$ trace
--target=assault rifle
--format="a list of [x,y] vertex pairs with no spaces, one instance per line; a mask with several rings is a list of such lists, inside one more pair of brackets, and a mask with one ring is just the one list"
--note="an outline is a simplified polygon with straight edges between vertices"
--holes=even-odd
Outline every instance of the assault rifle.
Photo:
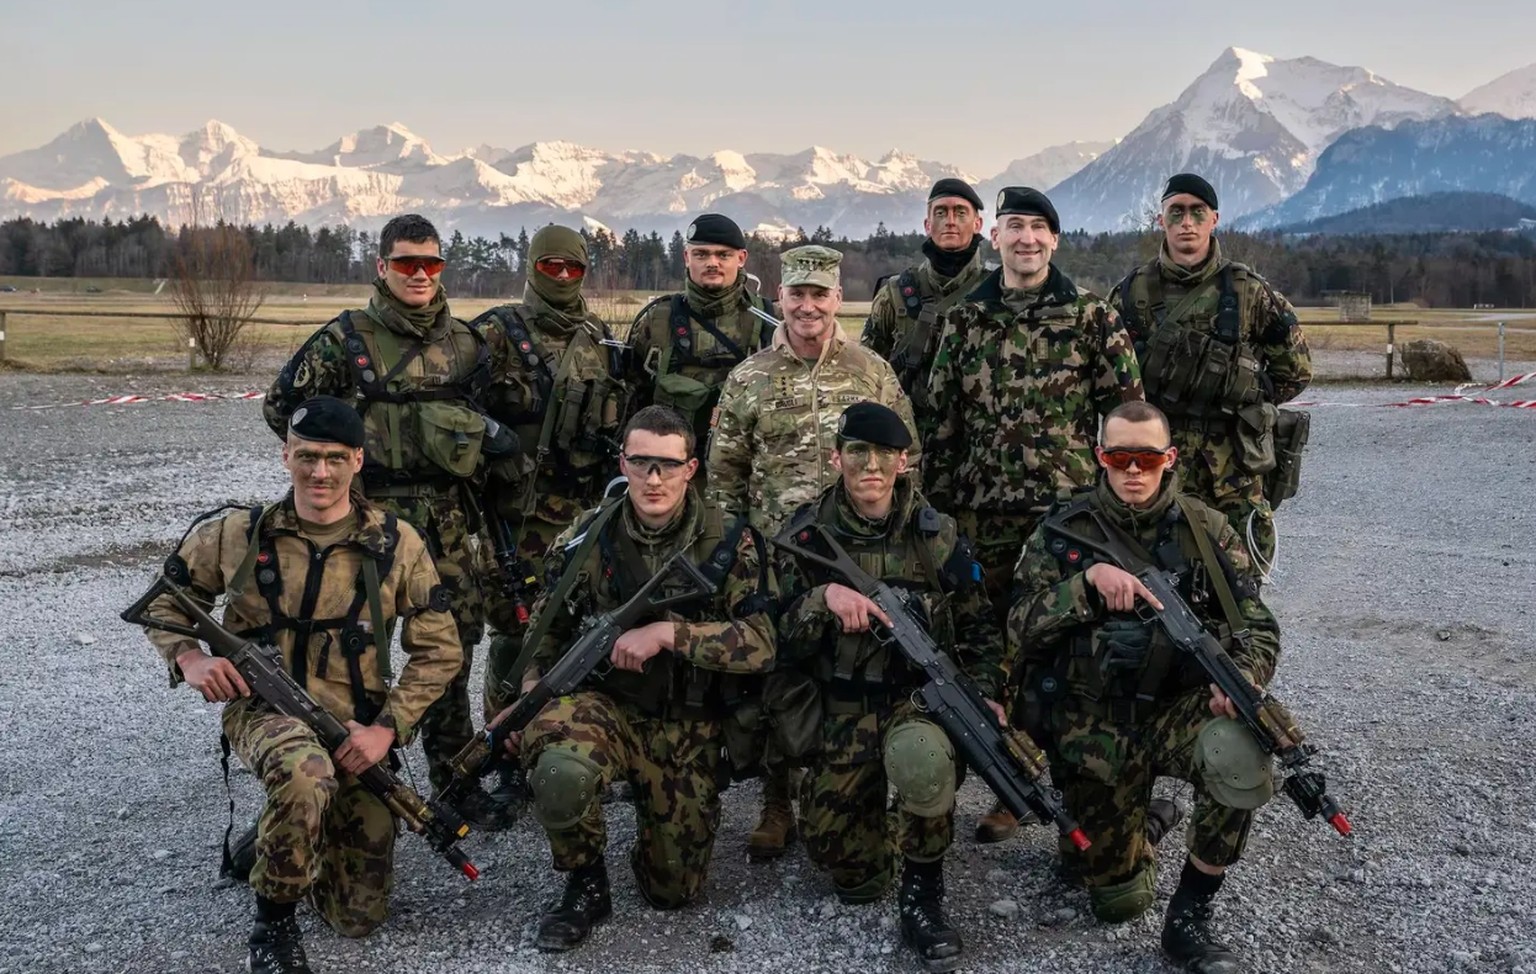
[[[882,645],[895,650],[927,676],[927,682],[913,694],[914,703],[937,722],[968,766],[974,769],[1015,817],[1022,818],[1033,811],[1042,821],[1051,821],[1079,849],[1088,849],[1092,843],[1061,804],[1061,793],[1044,782],[1048,759],[1034,742],[1017,730],[1002,728],[980,689],[934,641],[915,616],[904,594],[863,571],[823,526],[813,524],[794,533],[794,543],[777,538],[772,543],[794,556],[830,569],[871,600],[893,621],[889,628],[877,618],[871,618],[872,632]],[[833,556],[828,557],[805,546],[818,536]]]
[[[120,614],[125,622],[188,636],[206,643],[215,655],[230,660],[254,694],[282,714],[300,720],[315,732],[324,748],[333,753],[349,738],[350,732],[335,716],[318,704],[288,672],[279,648],[250,641],[225,629],[179,585],[162,575],[144,596]],[[456,810],[444,803],[426,800],[382,762],[371,766],[357,776],[360,782],[412,831],[426,838],[434,850],[472,881],[478,878],[480,872],[456,844],[471,831]],[[192,621],[190,626],[147,615],[148,606],[162,594],[169,594]]]
[[[530,690],[496,716],[447,763],[453,777],[437,796],[437,801],[450,801],[492,769],[495,758],[502,754],[508,737],[523,730],[550,700],[572,692],[593,673],[605,672],[615,641],[624,632],[667,609],[715,594],[724,578],[709,578],[683,551],[674,555],[631,599],[611,611],[587,618],[567,652]],[[559,611],[561,607],[552,605],[545,611]]]
[[[1308,820],[1321,814],[1341,835],[1350,835],[1352,827],[1346,815],[1326,791],[1325,775],[1309,766],[1317,746],[1308,743],[1288,710],[1265,691],[1257,690],[1218,641],[1206,629],[1177,590],[1178,575],[1149,564],[1135,554],[1120,529],[1089,508],[1084,513],[1092,519],[1105,540],[1093,538],[1059,524],[1050,525],[1069,561],[1078,562],[1091,553],[1135,576],[1164,608],[1157,611],[1146,601],[1137,601],[1136,612],[1146,622],[1156,621],[1180,651],[1191,656],[1226,697],[1263,750],[1278,759],[1285,774],[1284,790]],[[1247,629],[1232,634],[1240,642],[1248,638]]]
[[538,576],[529,560],[519,555],[516,537],[511,527],[496,511],[494,503],[488,498],[483,506],[482,516],[486,523],[493,546],[493,554],[498,567],[503,593],[511,604],[517,621],[525,626],[529,620],[531,605],[538,593]]

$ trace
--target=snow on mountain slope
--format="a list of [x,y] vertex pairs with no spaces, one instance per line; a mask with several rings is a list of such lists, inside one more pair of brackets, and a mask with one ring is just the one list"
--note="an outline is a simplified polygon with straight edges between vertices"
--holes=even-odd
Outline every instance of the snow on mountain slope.
[[1504,74],[1496,79],[1469,92],[1458,101],[1462,109],[1469,114],[1495,113],[1513,119],[1536,117],[1536,63]]

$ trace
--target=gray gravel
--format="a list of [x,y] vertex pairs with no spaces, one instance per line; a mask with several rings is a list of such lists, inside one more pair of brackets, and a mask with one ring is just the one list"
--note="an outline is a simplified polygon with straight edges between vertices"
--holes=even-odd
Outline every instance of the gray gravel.
[[[1536,789],[1528,769],[1536,737],[1535,513],[1528,499],[1536,462],[1533,412],[1470,406],[1406,409],[1318,407],[1303,494],[1282,510],[1283,560],[1269,596],[1286,630],[1278,690],[1326,753],[1332,788],[1357,825],[1347,841],[1279,799],[1260,812],[1248,854],[1223,891],[1221,923],[1258,972],[1427,971],[1536,972]],[[251,402],[14,410],[13,405],[82,400],[117,391],[240,391],[260,380],[1,375],[0,602],[7,639],[0,686],[0,972],[234,971],[242,964],[250,891],[215,883],[225,800],[218,770],[216,710],[185,689],[172,692],[144,639],[116,618],[193,515],[225,501],[256,502],[282,489],[275,444]],[[670,914],[644,907],[624,866],[634,821],[627,806],[609,805],[616,914],[575,954],[550,959],[531,949],[532,924],[559,887],[534,823],[469,844],[485,878],[469,886],[411,836],[401,837],[393,919],[371,939],[346,942],[305,914],[310,954],[319,971],[918,971],[897,939],[894,896],[874,907],[844,908],[798,852],[775,864],[748,865],[744,839],[755,818],[756,786],[730,792],[706,903]],[[961,792],[960,839],[951,855],[949,910],[964,932],[969,971],[1164,972],[1155,944],[1160,912],[1115,930],[1093,922],[1084,896],[1052,880],[1053,840],[1039,828],[998,847],[971,844],[968,829],[989,802],[974,781]],[[1373,404],[1426,390],[1327,386],[1308,398]],[[1181,857],[1179,835],[1166,841],[1160,896],[1170,895]],[[239,771],[233,785],[242,818],[259,807],[256,783]]]

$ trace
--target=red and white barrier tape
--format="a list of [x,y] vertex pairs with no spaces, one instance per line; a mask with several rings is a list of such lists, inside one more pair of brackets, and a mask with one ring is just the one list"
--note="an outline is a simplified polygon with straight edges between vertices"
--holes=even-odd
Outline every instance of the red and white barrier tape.
[[264,398],[264,393],[259,391],[226,394],[189,392],[150,396],[135,394],[122,394],[97,399],[72,402],[16,406],[12,409],[38,410],[74,406],[117,405],[128,405],[154,401],[189,402],[207,402],[219,400],[258,400]]
[[[1464,403],[1509,408],[1536,408],[1536,400],[1497,401],[1486,397],[1486,393],[1511,388],[1536,379],[1536,372],[1514,376],[1495,384],[1478,388],[1472,383],[1466,383],[1455,388],[1451,394],[1415,397],[1407,400],[1382,403],[1364,403],[1320,401],[1296,401],[1286,405],[1300,407],[1386,407],[1403,408],[1407,407]],[[1466,395],[1467,390],[1475,388],[1479,395]]]

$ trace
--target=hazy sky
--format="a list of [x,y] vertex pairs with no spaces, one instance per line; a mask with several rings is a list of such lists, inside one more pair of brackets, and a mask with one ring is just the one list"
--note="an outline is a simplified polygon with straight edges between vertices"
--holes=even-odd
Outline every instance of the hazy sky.
[[790,152],[815,144],[873,157],[894,146],[991,177],[1010,161],[1054,143],[1123,136],[1154,107],[1171,100],[1228,46],[1365,66],[1396,82],[1452,98],[1536,58],[1536,2],[1516,0],[1447,4],[1439,0],[1289,0],[1283,3],[1014,2],[779,0],[754,2],[472,0],[456,3],[337,0],[267,0],[242,4],[154,0],[112,5],[55,0],[4,0],[0,155],[43,144],[77,121],[98,115],[128,134],[188,131],[215,117],[272,149],[317,149],[358,128],[398,120],[446,155],[483,142],[506,147],[561,138],[597,147],[701,154],[718,149]]

